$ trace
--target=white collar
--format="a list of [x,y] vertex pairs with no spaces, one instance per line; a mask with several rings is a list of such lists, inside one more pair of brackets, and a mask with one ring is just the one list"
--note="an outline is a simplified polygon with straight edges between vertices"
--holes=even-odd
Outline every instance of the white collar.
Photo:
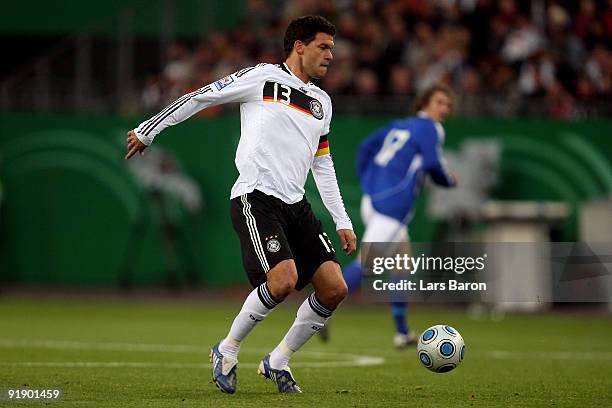
[[282,64],[285,68],[285,69],[289,74],[297,79],[301,82],[305,84],[303,85],[309,86],[313,85],[311,81],[309,81],[305,83],[299,78],[296,76],[285,62],[282,63]]

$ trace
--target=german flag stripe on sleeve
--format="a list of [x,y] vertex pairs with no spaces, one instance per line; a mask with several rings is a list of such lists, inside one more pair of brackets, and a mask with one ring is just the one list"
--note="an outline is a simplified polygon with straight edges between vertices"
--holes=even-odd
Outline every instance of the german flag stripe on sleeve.
[[321,156],[323,155],[330,154],[330,150],[329,143],[327,136],[328,135],[325,135],[320,137],[319,143],[315,157]]

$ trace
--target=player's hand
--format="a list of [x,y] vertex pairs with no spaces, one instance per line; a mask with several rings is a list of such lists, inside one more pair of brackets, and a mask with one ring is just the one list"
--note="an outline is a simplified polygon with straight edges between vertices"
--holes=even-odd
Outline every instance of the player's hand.
[[352,254],[356,249],[357,238],[353,230],[349,229],[341,229],[337,231],[342,247],[346,255]]
[[141,156],[144,155],[144,151],[148,146],[141,142],[137,137],[134,131],[132,130],[127,133],[127,146],[128,152],[125,157],[126,160],[131,158],[135,154],[140,151]]

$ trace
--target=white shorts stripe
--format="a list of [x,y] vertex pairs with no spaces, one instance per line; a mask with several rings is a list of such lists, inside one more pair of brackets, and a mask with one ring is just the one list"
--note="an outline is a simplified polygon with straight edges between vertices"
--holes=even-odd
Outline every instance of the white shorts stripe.
[[241,200],[243,204],[243,212],[249,232],[255,251],[265,273],[267,273],[269,269],[267,266],[267,261],[263,252],[257,230],[255,224],[254,226],[255,221],[250,210],[250,204],[248,203],[246,194],[241,196]]
[[333,252],[335,252],[335,250],[333,246],[332,244],[331,246],[331,241],[329,239],[328,234],[327,236],[326,232],[321,233],[324,235],[327,240],[328,243],[330,243],[330,247]]
[[327,251],[327,252],[331,252],[330,248],[325,240],[325,238],[321,235],[323,234],[320,234],[318,235],[320,239]]
[[250,205],[247,200],[247,195],[245,194],[241,196],[241,200],[243,204],[243,213],[245,217],[250,236],[257,255],[259,259],[263,269],[266,274],[270,269],[263,249],[257,228],[255,219],[250,210]]

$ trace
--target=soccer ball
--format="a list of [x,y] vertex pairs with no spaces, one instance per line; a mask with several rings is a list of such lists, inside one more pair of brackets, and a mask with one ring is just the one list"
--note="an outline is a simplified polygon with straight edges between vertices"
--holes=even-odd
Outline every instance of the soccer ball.
[[424,331],[420,336],[418,342],[417,349],[419,361],[428,369],[434,372],[441,373],[450,371],[457,367],[464,357],[465,347],[464,340],[458,331],[449,325],[435,325]]

